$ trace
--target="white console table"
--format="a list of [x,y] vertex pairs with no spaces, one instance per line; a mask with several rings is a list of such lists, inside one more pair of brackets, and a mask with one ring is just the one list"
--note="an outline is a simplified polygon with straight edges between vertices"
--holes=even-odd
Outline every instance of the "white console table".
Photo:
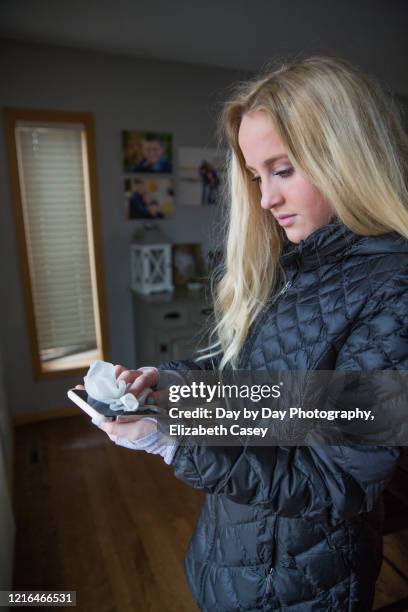
[[135,335],[136,361],[137,367],[149,365],[156,366],[160,363],[169,360],[191,358],[198,347],[205,347],[208,336],[203,335],[203,329],[211,317],[213,311],[208,288],[197,290],[191,290],[180,288],[173,292],[145,295],[132,291]]

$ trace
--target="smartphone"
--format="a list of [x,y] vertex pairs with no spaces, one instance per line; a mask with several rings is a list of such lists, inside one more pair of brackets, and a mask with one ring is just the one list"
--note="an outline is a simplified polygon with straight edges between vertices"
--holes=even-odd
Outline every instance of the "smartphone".
[[128,417],[130,418],[136,415],[145,416],[151,415],[156,416],[162,411],[157,407],[152,405],[145,409],[139,409],[135,411],[119,410],[112,410],[109,404],[93,399],[85,390],[79,389],[69,389],[67,393],[68,397],[78,406],[91,417],[105,416],[109,420],[115,420],[119,415],[122,421]]

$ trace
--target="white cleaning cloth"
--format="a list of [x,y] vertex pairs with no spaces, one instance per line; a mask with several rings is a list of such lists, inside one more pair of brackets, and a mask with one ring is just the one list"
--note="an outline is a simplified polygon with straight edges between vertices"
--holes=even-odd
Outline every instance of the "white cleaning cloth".
[[[131,393],[126,392],[131,385],[122,380],[117,380],[115,374],[115,369],[113,364],[99,360],[91,363],[88,373],[84,378],[84,384],[86,392],[93,398],[98,401],[108,404],[111,410],[116,411],[137,411],[140,407],[144,407],[147,395],[153,391],[150,387],[145,389],[137,398]],[[149,409],[153,408],[149,404]]]

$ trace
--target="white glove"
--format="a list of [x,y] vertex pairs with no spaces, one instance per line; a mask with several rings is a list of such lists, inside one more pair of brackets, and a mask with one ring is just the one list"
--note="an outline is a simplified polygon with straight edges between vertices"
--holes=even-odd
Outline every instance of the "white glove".
[[102,416],[100,418],[94,417],[92,422],[108,434],[110,438],[116,444],[132,450],[143,450],[149,453],[156,454],[160,454],[167,465],[171,463],[178,447],[178,441],[166,435],[158,429],[157,419],[154,417],[143,417],[130,421],[110,421]]

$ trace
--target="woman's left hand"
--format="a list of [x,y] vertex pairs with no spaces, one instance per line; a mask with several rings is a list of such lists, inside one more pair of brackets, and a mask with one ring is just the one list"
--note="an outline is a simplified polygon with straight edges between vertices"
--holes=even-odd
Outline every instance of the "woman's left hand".
[[157,422],[155,418],[150,417],[138,416],[124,417],[118,416],[115,422],[103,417],[97,420],[93,420],[93,423],[106,433],[113,442],[116,442],[118,438],[123,438],[131,442],[135,442],[148,435],[153,432],[157,431]]

